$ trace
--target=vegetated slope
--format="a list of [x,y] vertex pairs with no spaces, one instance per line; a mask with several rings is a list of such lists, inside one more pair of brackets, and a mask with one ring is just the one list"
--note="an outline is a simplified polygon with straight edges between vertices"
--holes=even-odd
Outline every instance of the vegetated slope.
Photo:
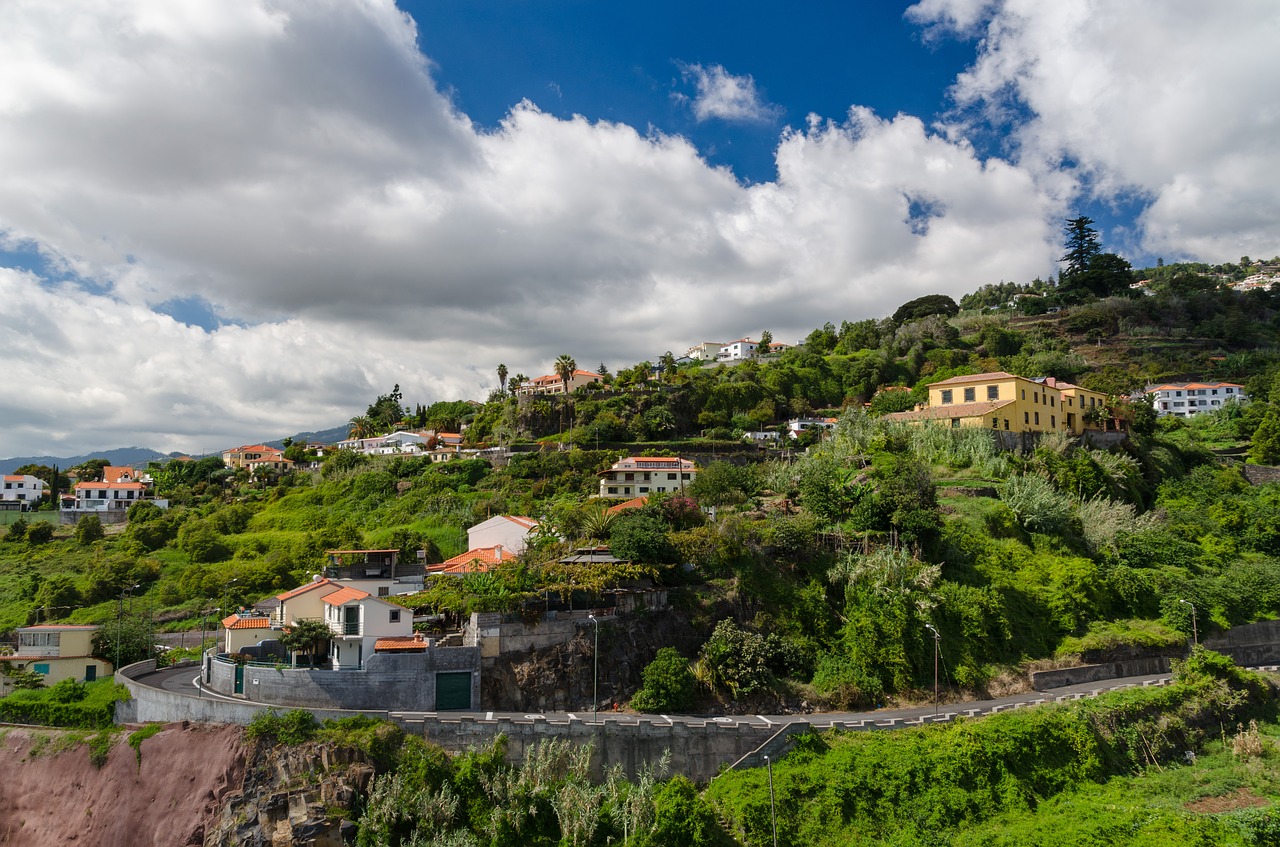
[[138,753],[127,743],[127,733],[118,734],[102,767],[94,767],[84,744],[67,741],[78,736],[73,732],[8,729],[0,742],[0,751],[5,777],[0,813],[0,843],[24,847],[62,847],[67,844],[99,845],[103,847],[202,845],[207,827],[213,822],[226,795],[240,786],[245,766],[243,732],[238,726],[175,726],[141,742]]

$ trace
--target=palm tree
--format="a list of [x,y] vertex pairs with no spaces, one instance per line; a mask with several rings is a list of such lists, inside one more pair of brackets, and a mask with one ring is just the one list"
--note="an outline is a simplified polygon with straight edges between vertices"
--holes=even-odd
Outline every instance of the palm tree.
[[499,384],[499,389],[500,393],[505,393],[508,371],[507,367],[504,363],[500,363],[497,368],[497,373]]
[[554,365],[555,372],[560,378],[564,386],[564,393],[568,396],[569,390],[569,383],[577,369],[575,360],[567,354],[561,354],[557,359]]
[[359,415],[352,418],[349,422],[349,438],[368,438],[374,436],[374,424],[371,418],[365,415]]

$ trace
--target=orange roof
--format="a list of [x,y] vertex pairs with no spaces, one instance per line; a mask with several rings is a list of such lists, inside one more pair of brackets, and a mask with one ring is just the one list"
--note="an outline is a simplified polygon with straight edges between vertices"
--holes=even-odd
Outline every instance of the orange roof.
[[316,588],[323,586],[333,586],[336,590],[337,586],[330,580],[326,578],[311,582],[277,595],[276,598],[281,601],[286,601]]
[[523,516],[502,515],[498,517],[517,524],[527,529],[532,529],[538,527],[539,523],[537,520]]
[[139,473],[133,468],[129,466],[107,466],[103,468],[103,479],[106,481],[119,481],[122,476],[128,476],[131,481]]
[[631,509],[644,507],[648,501],[647,496],[638,497],[622,502],[610,507],[606,511],[609,513],[615,513]]
[[229,616],[221,621],[222,625],[225,629],[258,629],[270,627],[270,619],[264,615],[241,616],[237,613]]
[[282,450],[264,445],[249,445],[243,446],[227,451],[232,453],[237,452],[245,452],[250,451],[275,453],[279,454],[283,452]]
[[1014,403],[1014,400],[1004,400],[961,404],[952,404],[928,407],[919,410],[887,414],[882,417],[888,420],[908,421],[913,420],[936,420],[979,417]]
[[41,630],[46,631],[89,631],[99,629],[97,625],[46,624],[38,624],[36,625],[15,628],[19,631]]
[[137,482],[79,482],[73,487],[78,490],[83,489],[131,490],[141,490],[145,488],[144,484]]
[[462,554],[451,558],[437,565],[427,565],[427,571],[431,573],[444,573],[467,572],[472,571],[458,571],[457,566],[469,565],[475,563],[480,566],[475,572],[484,572],[508,558],[514,558],[514,554],[510,553],[501,545],[471,549]]
[[331,605],[341,605],[348,602],[369,598],[371,594],[352,587],[346,587],[320,598],[323,603]]
[[427,642],[420,636],[403,636],[380,638],[375,641],[375,652],[423,652],[427,647]]

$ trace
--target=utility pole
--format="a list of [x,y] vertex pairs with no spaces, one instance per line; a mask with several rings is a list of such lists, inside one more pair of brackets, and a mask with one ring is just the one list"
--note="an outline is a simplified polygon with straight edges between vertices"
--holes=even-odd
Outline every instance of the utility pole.
[[773,847],[777,847],[778,843],[776,821],[776,804],[772,771],[772,765],[770,757],[767,755],[764,757],[767,769],[770,794],[771,816],[771,822]]
[[593,613],[589,613],[588,618],[594,627],[593,670],[593,722],[598,722],[598,663],[599,653],[598,649],[599,637],[599,622]]
[[1198,646],[1198,628],[1196,608],[1193,603],[1184,599],[1178,599],[1180,604],[1188,605],[1191,609],[1192,614],[1193,632],[1193,642],[1195,646]]
[[934,658],[934,677],[935,711],[935,718],[939,715],[939,669],[940,647],[940,634],[932,624],[925,623],[925,626],[933,635],[935,643]]

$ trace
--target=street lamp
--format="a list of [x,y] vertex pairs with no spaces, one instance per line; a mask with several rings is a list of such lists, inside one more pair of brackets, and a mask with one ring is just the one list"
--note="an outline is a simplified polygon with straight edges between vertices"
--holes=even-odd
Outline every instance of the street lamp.
[[935,643],[934,658],[934,683],[935,705],[935,719],[938,715],[939,709],[939,673],[940,641],[940,634],[932,624],[926,623],[925,626],[933,635]]
[[1195,605],[1191,602],[1184,599],[1179,599],[1178,602],[1188,606],[1191,608],[1193,627],[1193,641],[1196,646],[1198,646],[1198,630],[1197,615]]
[[593,722],[598,721],[598,660],[599,622],[593,613],[589,613],[588,618],[594,627],[593,670]]
[[777,847],[776,809],[776,805],[772,772],[772,764],[769,756],[765,754],[764,758],[767,768],[770,794],[771,814],[771,825],[772,831],[773,847]]
[[[207,617],[210,610],[208,606],[210,600],[206,599],[203,603],[201,636],[199,649],[200,653],[200,659],[201,675],[200,673],[201,684],[198,688],[198,696],[202,698],[203,694],[203,686],[209,681],[205,678],[207,665],[206,650],[204,641],[207,627]],[[220,611],[220,607],[214,607],[212,611]]]
[[117,632],[115,664],[113,668],[113,675],[119,671],[121,656],[122,626],[121,627],[124,608],[124,599],[126,595],[131,595],[132,591],[140,587],[140,584],[136,584],[122,589],[119,600],[117,620]]

